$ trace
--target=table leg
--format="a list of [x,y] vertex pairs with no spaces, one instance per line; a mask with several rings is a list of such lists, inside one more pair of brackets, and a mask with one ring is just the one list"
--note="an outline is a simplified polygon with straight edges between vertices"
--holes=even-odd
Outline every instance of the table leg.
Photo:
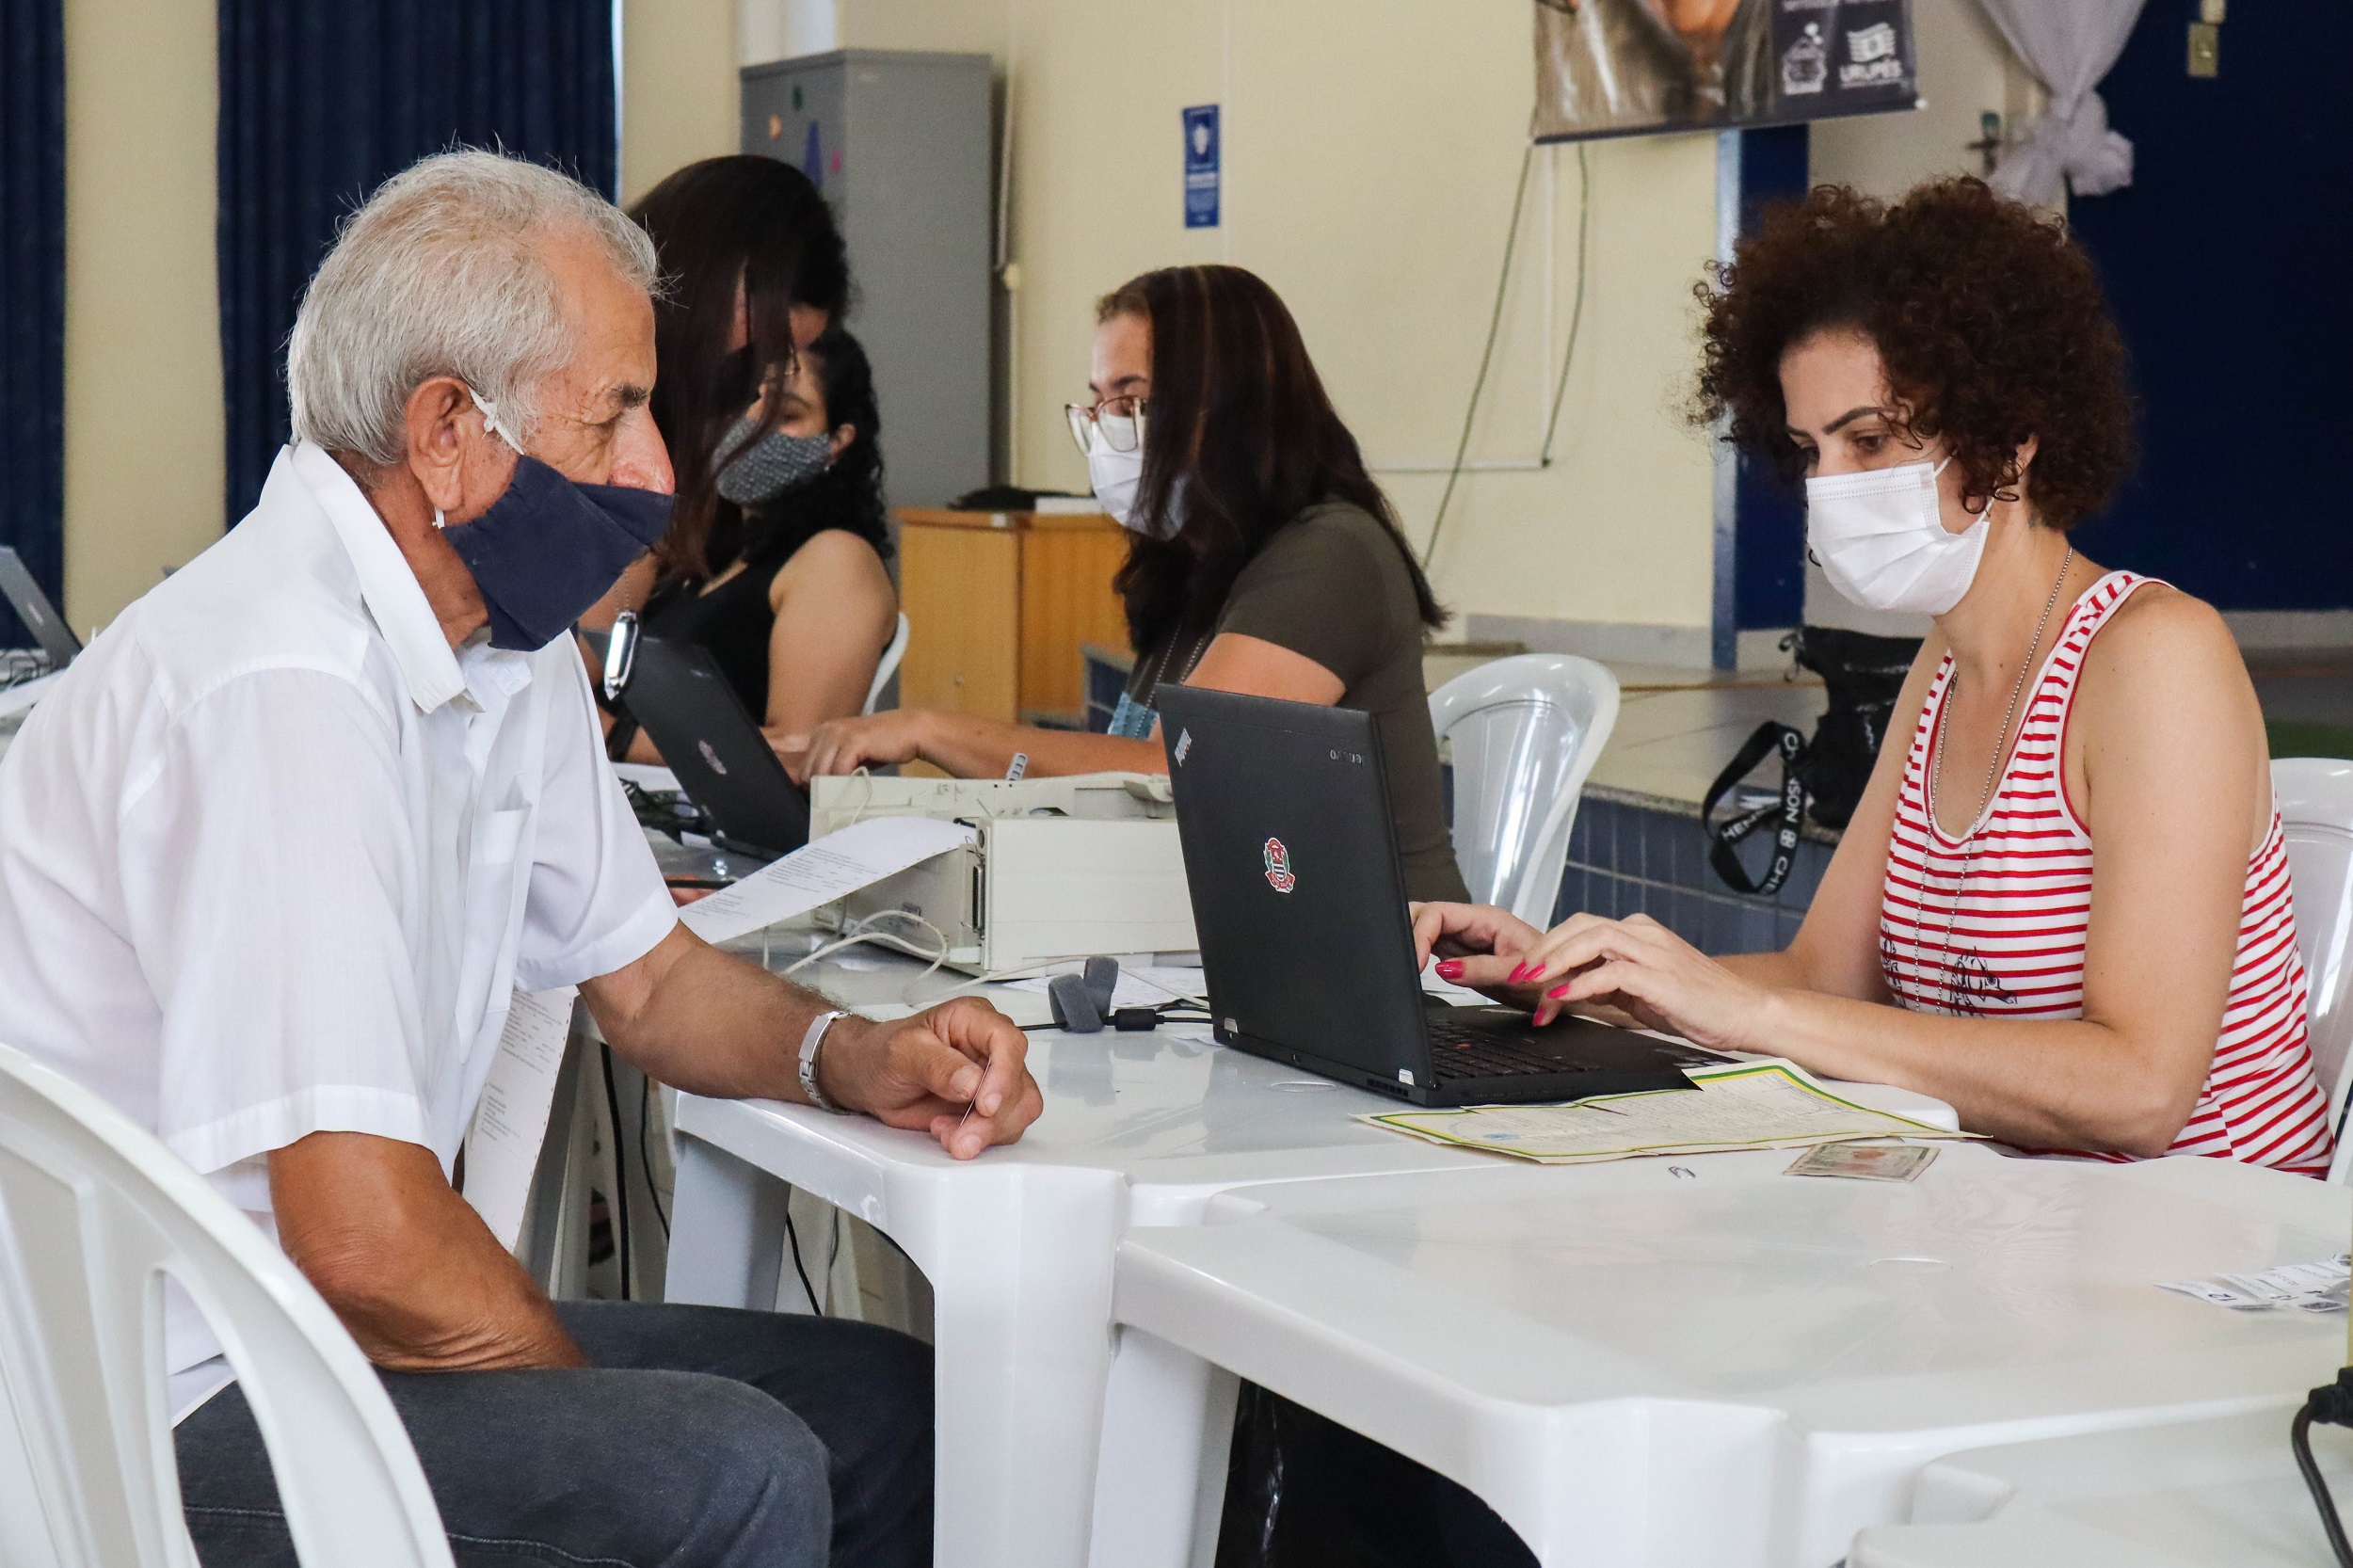
[[1091,1568],[1207,1568],[1215,1555],[1239,1387],[1235,1375],[1138,1328],[1120,1328],[1106,1395],[1090,1557]]
[[1113,1173],[1005,1164],[965,1166],[937,1178],[891,1183],[889,1230],[933,1284],[936,1357],[936,1557],[938,1568],[1080,1568],[1085,1561],[1105,1388],[1110,1369],[1112,1259],[1121,1217],[1120,1182]]
[[680,1132],[677,1137],[678,1163],[665,1295],[667,1302],[775,1310],[784,1243],[788,1187],[765,1172],[697,1138]]

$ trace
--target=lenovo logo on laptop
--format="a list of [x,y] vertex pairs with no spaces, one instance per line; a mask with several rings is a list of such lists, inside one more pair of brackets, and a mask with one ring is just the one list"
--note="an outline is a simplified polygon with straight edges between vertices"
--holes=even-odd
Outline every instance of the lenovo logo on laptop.
[[1279,839],[1271,837],[1266,840],[1263,850],[1266,881],[1279,893],[1289,894],[1296,887],[1296,878],[1290,867],[1289,850]]
[[696,743],[701,755],[708,765],[718,775],[725,776],[728,770],[708,740],[701,740]]

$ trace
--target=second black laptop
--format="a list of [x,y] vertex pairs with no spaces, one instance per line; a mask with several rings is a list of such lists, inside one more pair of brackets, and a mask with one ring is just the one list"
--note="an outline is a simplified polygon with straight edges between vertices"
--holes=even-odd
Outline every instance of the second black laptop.
[[710,818],[712,840],[724,848],[772,858],[801,847],[808,840],[808,797],[791,778],[767,740],[702,647],[640,635],[629,663],[623,700],[687,795]]
[[1431,1106],[1545,1102],[1691,1086],[1681,1069],[1727,1060],[1703,1049],[1579,1018],[1538,1028],[1525,1013],[1503,1007],[1452,1008],[1430,1004],[1421,988],[1377,734],[1366,712],[1181,687],[1162,687],[1159,706],[1215,1034],[1219,1042],[1349,1083]]

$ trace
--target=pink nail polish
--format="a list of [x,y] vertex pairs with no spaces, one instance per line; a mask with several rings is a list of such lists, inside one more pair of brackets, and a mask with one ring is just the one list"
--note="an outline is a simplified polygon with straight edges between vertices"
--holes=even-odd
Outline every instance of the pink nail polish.
[[1510,973],[1507,983],[1518,983],[1531,976],[1535,971],[1532,966],[1522,962]]
[[1556,1000],[1565,1000],[1570,985],[1564,984],[1546,992],[1547,997]]
[[1459,960],[1446,960],[1436,965],[1436,973],[1443,979],[1450,981],[1460,980],[1464,972],[1464,966]]

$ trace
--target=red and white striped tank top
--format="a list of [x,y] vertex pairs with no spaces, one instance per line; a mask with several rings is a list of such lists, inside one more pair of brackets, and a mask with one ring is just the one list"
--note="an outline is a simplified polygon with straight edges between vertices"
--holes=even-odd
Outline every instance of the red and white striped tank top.
[[[2017,744],[1983,817],[1960,840],[1936,827],[1928,794],[1937,721],[1954,669],[1949,654],[1929,689],[1905,767],[1882,897],[1880,941],[1882,969],[1901,1004],[1917,1012],[2056,1019],[2079,1018],[2095,848],[2066,796],[2060,758],[2078,672],[2092,638],[2127,597],[2148,580],[2119,570],[2098,580],[2071,608],[2025,710]],[[2212,1156],[2322,1176],[2332,1153],[2326,1098],[2315,1079],[2307,1035],[2307,980],[2297,946],[2284,837],[2276,806],[2268,833],[2249,863],[2232,984],[2211,1067],[2191,1115],[2169,1153]]]

